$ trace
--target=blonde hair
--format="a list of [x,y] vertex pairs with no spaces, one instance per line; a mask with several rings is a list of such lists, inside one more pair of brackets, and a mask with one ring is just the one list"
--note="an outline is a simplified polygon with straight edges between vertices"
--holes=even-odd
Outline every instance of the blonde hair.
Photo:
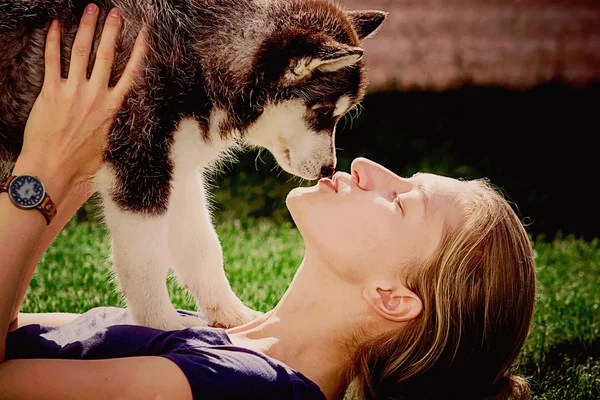
[[362,341],[355,352],[348,374],[350,385],[347,392],[354,399],[475,399],[530,399],[530,391],[526,381],[518,376],[509,376],[507,372],[518,355],[527,336],[533,313],[536,293],[535,263],[531,243],[524,227],[512,208],[499,191],[484,179],[465,182],[466,189],[462,203],[466,213],[459,226],[446,226],[440,244],[430,259],[410,271],[405,283],[423,301],[423,309],[420,315],[399,330]]

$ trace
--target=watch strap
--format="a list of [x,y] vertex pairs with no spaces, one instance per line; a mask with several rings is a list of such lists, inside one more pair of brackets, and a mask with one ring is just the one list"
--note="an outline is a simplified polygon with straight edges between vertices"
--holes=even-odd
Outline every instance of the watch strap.
[[[46,220],[48,226],[55,216],[57,212],[57,208],[55,204],[47,193],[45,193],[44,197],[39,205],[35,207],[44,217]],[[4,192],[8,192],[9,184],[18,176],[14,175],[10,175],[0,180],[0,193]]]
[[0,181],[0,193],[4,192],[8,192],[8,188],[10,184],[16,177],[15,175],[10,175],[8,176],[7,176],[1,180]]
[[44,216],[47,222],[48,226],[57,213],[57,208],[55,204],[51,199],[49,195],[46,193],[41,203],[36,207]]

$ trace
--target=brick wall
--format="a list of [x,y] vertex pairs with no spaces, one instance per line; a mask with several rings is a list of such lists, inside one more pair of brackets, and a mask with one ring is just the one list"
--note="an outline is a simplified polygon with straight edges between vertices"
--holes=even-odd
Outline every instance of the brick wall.
[[376,37],[366,40],[363,44],[372,90],[387,88],[405,89],[426,88],[439,90],[467,83],[479,85],[495,85],[523,89],[552,80],[565,82],[575,86],[600,81],[600,0],[489,0],[338,0],[346,9],[379,9],[391,13]]

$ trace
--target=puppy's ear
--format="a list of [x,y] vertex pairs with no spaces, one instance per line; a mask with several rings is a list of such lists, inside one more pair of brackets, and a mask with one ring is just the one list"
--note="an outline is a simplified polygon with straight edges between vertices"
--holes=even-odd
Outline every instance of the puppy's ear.
[[377,32],[381,25],[387,17],[388,13],[387,12],[371,10],[360,11],[347,11],[346,13],[351,22],[354,26],[360,40],[373,37]]
[[284,78],[287,84],[291,84],[300,81],[304,79],[316,71],[327,72],[333,72],[355,64],[362,59],[364,52],[362,48],[350,46],[336,42],[326,42],[319,50],[317,55],[310,57],[303,57],[295,58],[290,61],[289,71],[286,73]]
[[327,42],[322,47],[318,55],[314,58],[310,64],[313,70],[318,70],[324,72],[332,72],[355,64],[362,59],[364,52],[363,48],[350,46],[336,42]]

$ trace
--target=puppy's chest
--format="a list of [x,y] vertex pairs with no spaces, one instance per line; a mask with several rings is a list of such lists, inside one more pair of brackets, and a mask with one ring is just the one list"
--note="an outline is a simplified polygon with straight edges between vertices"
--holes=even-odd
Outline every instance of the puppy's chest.
[[175,173],[188,171],[199,168],[210,168],[211,164],[215,163],[239,145],[239,136],[237,132],[225,132],[221,129],[225,124],[227,120],[227,116],[225,112],[220,110],[216,110],[211,113],[208,124],[199,124],[194,118],[184,118],[177,125],[173,133],[173,142],[170,156],[175,168]]

